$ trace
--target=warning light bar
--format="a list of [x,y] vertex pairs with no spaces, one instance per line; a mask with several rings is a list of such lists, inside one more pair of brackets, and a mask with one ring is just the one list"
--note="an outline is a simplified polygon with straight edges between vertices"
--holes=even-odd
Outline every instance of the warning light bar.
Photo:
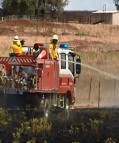
[[69,48],[69,45],[66,43],[61,43],[60,46],[60,48],[67,49]]

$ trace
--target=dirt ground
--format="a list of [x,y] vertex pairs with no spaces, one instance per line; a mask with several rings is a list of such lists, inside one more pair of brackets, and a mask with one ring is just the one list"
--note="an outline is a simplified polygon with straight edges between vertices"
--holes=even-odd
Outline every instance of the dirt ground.
[[83,51],[87,52],[92,51],[98,51],[103,52],[108,51],[119,51],[119,31],[117,26],[107,25],[87,25],[67,23],[50,23],[46,22],[22,20],[17,20],[19,21],[4,21],[0,22],[0,34],[1,38],[0,40],[1,50],[3,47],[3,53],[4,51],[4,46],[8,49],[10,45],[14,36],[17,35],[22,39],[26,39],[26,45],[32,45],[36,42],[38,42],[49,43],[52,36],[55,32],[59,37],[59,43],[64,42],[68,42],[71,47],[75,48],[75,50]]

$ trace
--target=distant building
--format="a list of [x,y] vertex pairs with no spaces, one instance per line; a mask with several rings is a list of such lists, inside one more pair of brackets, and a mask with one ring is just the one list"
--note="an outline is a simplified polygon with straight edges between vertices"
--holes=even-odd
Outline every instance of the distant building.
[[105,24],[119,25],[119,11],[103,11],[102,10],[93,12],[95,14],[93,15],[102,14],[103,15]]
[[99,11],[64,11],[64,12],[60,14],[59,19],[59,21],[64,22],[75,22],[83,24],[100,24],[98,23],[108,24],[119,25],[119,11],[103,11],[105,10],[101,11],[101,10]]
[[90,19],[92,14],[92,11],[64,11],[64,12],[60,14],[59,21],[64,22],[75,22],[79,23],[86,24],[90,23]]

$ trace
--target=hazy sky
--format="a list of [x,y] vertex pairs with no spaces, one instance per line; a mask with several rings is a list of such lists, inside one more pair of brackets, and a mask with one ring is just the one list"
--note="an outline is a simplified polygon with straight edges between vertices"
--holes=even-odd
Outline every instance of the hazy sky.
[[116,8],[113,2],[113,0],[69,0],[69,2],[68,6],[65,7],[65,10],[103,10],[104,8],[105,6],[106,8],[106,10],[116,10]]
[[[106,4],[106,9],[109,10],[116,10],[116,8],[113,2],[113,0],[69,0],[69,2],[68,6],[65,7],[65,10],[103,10]],[[1,2],[3,0],[0,0],[0,4]]]

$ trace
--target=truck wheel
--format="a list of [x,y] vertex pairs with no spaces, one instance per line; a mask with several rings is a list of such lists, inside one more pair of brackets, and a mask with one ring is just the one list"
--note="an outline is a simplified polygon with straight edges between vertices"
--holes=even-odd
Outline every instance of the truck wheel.
[[44,104],[44,116],[45,118],[49,118],[50,110],[50,103],[49,99],[45,99]]
[[57,119],[61,121],[66,121],[69,117],[70,109],[70,105],[69,98],[66,97],[64,103],[64,107],[63,111],[62,111],[58,114]]
[[64,106],[64,112],[65,118],[69,118],[70,109],[70,105],[69,98],[66,97],[65,99]]

